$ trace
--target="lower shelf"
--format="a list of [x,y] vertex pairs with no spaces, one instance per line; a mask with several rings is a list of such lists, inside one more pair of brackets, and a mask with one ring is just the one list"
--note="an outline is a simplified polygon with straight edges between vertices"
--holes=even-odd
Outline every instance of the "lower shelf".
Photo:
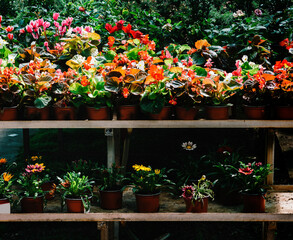
[[115,222],[152,221],[156,222],[165,221],[169,222],[176,221],[188,221],[215,222],[293,222],[293,192],[277,192],[273,191],[267,194],[266,209],[266,213],[242,213],[242,205],[230,206],[224,206],[210,200],[208,213],[185,213],[185,205],[183,199],[175,199],[166,194],[162,194],[160,198],[161,207],[159,213],[135,213],[135,200],[131,190],[124,191],[123,202],[123,208],[115,211],[105,210],[101,209],[96,203],[91,209],[91,213],[81,213],[77,214],[60,212],[62,207],[60,207],[61,199],[57,196],[54,200],[49,200],[44,213],[34,214],[17,213],[7,214],[0,214],[0,222],[64,222]]

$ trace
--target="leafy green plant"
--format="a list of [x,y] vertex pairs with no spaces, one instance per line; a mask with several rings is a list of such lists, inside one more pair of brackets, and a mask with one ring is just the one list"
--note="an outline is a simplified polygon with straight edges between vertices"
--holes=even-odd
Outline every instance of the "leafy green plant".
[[213,183],[207,179],[205,175],[204,175],[198,180],[198,184],[194,183],[191,185],[186,185],[182,186],[182,190],[183,192],[181,196],[182,197],[185,199],[192,200],[190,201],[194,204],[197,201],[202,201],[203,198],[205,198],[209,197],[213,199],[214,197],[214,193],[212,189],[213,185]]
[[0,199],[7,198],[10,200],[8,201],[12,201],[12,198],[15,193],[15,192],[12,187],[13,185],[13,175],[7,172],[5,172],[1,174],[0,181]]
[[167,176],[165,173],[165,169],[156,169],[154,170],[150,167],[146,167],[142,165],[138,165],[136,164],[132,166],[135,171],[135,172],[131,174],[132,183],[134,186],[133,188],[133,192],[143,194],[149,194],[158,193],[163,186],[167,184],[171,185],[173,184],[168,178],[167,180]]
[[97,181],[100,185],[99,189],[102,191],[106,190],[119,190],[124,191],[122,190],[126,187],[125,182],[126,179],[123,173],[122,172],[122,168],[113,164],[111,168],[107,168],[103,166],[104,167],[99,167],[97,168],[98,172],[98,177],[97,175],[98,180]]

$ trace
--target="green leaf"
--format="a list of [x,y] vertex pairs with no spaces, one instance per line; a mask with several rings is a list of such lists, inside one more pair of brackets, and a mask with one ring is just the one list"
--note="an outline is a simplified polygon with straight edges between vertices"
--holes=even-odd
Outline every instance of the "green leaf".
[[141,50],[137,48],[134,48],[132,49],[126,54],[130,61],[131,60],[139,60],[138,52]]
[[49,105],[50,102],[52,98],[49,96],[42,96],[38,98],[34,101],[34,103],[35,107],[39,108],[43,108]]
[[116,55],[116,52],[112,50],[108,51],[105,55],[105,58],[108,60],[113,61]]

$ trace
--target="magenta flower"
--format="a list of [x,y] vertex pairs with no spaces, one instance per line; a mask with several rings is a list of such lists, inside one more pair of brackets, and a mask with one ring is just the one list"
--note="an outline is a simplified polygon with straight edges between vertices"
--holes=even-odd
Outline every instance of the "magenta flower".
[[195,189],[193,186],[189,185],[185,186],[182,188],[182,190],[183,192],[181,196],[185,199],[187,199],[191,200],[193,197],[193,196]]
[[254,12],[256,16],[262,16],[262,11],[259,9],[255,9]]
[[54,21],[57,21],[60,15],[59,13],[53,13],[53,17]]

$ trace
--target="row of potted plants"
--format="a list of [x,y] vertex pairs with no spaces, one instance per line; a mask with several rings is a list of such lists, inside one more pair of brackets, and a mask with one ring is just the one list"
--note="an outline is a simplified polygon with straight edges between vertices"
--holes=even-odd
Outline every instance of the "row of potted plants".
[[[170,44],[156,54],[155,43],[139,31],[134,31],[129,23],[126,27],[124,20],[119,20],[114,27],[106,23],[106,28],[110,34],[106,43],[101,46],[101,37],[90,28],[83,31],[72,31],[71,27],[65,28],[67,36],[59,37],[57,42],[44,43],[44,48],[32,43],[30,47],[21,50],[18,55],[10,53],[5,40],[1,39],[2,43],[0,53],[2,59],[1,66],[1,73],[0,104],[2,116],[7,107],[21,107],[25,110],[26,115],[30,116],[31,106],[40,109],[45,109],[49,106],[53,106],[57,109],[66,109],[63,118],[71,118],[74,114],[67,108],[80,106],[90,107],[104,113],[96,119],[109,119],[109,114],[104,107],[113,108],[117,111],[120,119],[133,119],[139,105],[143,112],[151,114],[151,118],[157,118],[162,111],[168,116],[169,106],[180,106],[183,113],[177,113],[177,118],[185,118],[186,111],[191,112],[187,119],[194,119],[198,106],[206,106],[208,118],[213,118],[210,112],[211,106],[217,106],[216,120],[228,118],[228,104],[251,106],[250,107],[262,106],[261,114],[256,116],[247,115],[250,119],[263,117],[266,106],[282,106],[282,110],[289,106],[287,118],[292,119],[293,92],[292,75],[292,69],[293,63],[286,60],[276,62],[272,69],[266,69],[261,65],[250,62],[246,56],[236,62],[234,71],[230,72],[213,68],[213,54],[225,52],[225,48],[212,46],[205,40],[196,41],[194,46]],[[204,62],[199,64],[196,60],[198,55],[203,57]],[[130,115],[121,112],[126,107]],[[218,109],[224,107],[224,113],[220,114]]]
[[[68,172],[62,177],[57,177],[59,183],[50,181],[51,180],[45,172],[45,165],[38,162],[42,159],[36,155],[31,158],[33,163],[27,165],[21,175],[16,178],[9,172],[9,167],[5,167],[7,163],[6,159],[1,159],[2,171],[0,182],[0,205],[5,203],[6,208],[6,212],[10,212],[10,207],[9,203],[16,200],[20,203],[22,212],[43,212],[44,202],[53,198],[56,191],[61,195],[62,203],[62,209],[66,204],[68,212],[89,212],[93,194],[93,186],[98,183],[100,204],[101,208],[109,210],[114,210],[122,208],[122,200],[123,192],[126,187],[131,187],[135,194],[137,209],[138,212],[158,212],[160,204],[160,194],[163,189],[169,192],[179,191],[185,202],[187,212],[207,212],[208,204],[208,198],[214,198],[214,193],[213,188],[217,181],[227,181],[223,179],[216,179],[213,183],[204,175],[198,180],[184,180],[184,184],[179,187],[168,178],[165,169],[153,169],[149,166],[140,165],[136,164],[132,166],[134,171],[129,174],[123,173],[123,169],[115,165],[111,168],[101,167],[97,168],[99,175],[96,182],[79,172],[72,171]],[[244,212],[265,212],[265,193],[264,182],[266,178],[272,171],[271,166],[260,162],[245,163],[241,161],[237,163],[220,163],[214,167],[218,168],[232,179],[239,187],[238,191],[243,192],[244,206]],[[192,144],[188,143],[185,147],[191,146],[188,151],[192,150]],[[230,191],[226,187],[224,195]],[[219,192],[216,190],[216,199]],[[229,186],[233,189],[233,183]]]

